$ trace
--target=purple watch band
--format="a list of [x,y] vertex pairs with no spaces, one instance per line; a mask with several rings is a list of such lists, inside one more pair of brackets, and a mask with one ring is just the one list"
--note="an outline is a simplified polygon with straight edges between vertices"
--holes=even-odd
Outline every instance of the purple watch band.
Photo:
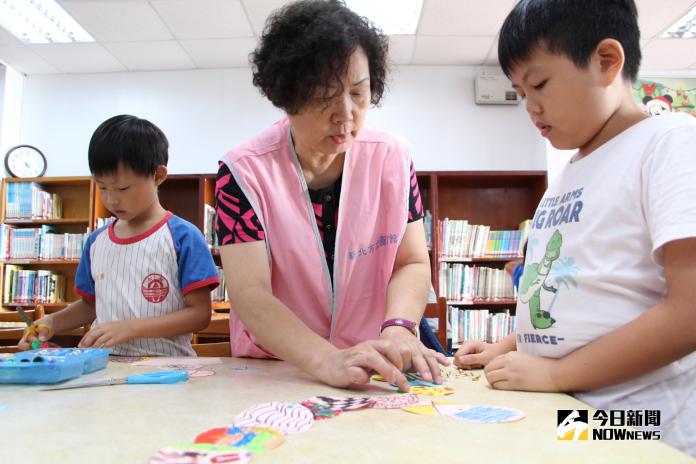
[[414,336],[417,335],[416,328],[416,323],[412,321],[406,319],[398,318],[390,319],[382,323],[380,330],[380,335],[387,327],[396,326],[402,327],[410,331]]

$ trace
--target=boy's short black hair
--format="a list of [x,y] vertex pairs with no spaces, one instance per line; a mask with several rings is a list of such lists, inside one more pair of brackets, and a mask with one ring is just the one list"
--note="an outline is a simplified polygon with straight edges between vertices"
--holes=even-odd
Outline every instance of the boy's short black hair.
[[155,125],[149,121],[130,115],[117,115],[103,122],[95,131],[91,138],[88,151],[88,157],[90,172],[94,175],[98,175],[117,172],[118,164],[122,163],[132,169],[136,173],[149,176],[154,175],[157,167],[168,163],[168,141],[164,133]]
[[552,53],[564,54],[580,68],[586,70],[592,53],[601,40],[611,38],[621,43],[626,57],[622,74],[625,79],[631,82],[635,81],[641,63],[640,33],[637,21],[637,10],[634,0],[520,0],[506,19],[500,31],[498,54],[500,64],[505,74],[509,77],[514,67],[528,59],[538,46],[542,46]]
[[258,46],[250,56],[253,72],[253,83],[275,106],[284,110],[289,114],[296,114],[312,98],[317,97],[327,103],[332,97],[343,91],[340,84],[348,67],[350,55],[360,46],[368,57],[370,77],[371,103],[377,106],[384,93],[388,71],[388,38],[365,18],[359,16],[337,0],[304,0],[289,4],[273,13],[268,19]]

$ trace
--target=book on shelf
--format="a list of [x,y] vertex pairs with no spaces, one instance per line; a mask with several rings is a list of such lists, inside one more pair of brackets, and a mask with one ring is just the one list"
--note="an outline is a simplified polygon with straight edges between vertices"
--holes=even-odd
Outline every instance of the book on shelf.
[[516,324],[516,318],[509,311],[499,312],[493,312],[487,309],[463,309],[449,305],[448,310],[448,316],[450,324],[450,336],[453,347],[467,341],[481,341],[489,343],[496,343],[500,341],[515,330]]
[[220,279],[220,285],[212,291],[211,296],[212,301],[219,302],[227,302],[229,301],[227,296],[226,289],[224,273],[223,268],[219,266],[216,266],[219,279]]
[[68,233],[58,234],[53,226],[46,225],[40,227],[32,228],[17,228],[4,226],[2,230],[2,237],[0,241],[3,247],[2,260],[15,259],[29,259],[34,260],[57,259],[80,259],[82,252],[83,244],[87,235],[83,233]]
[[203,231],[206,242],[210,248],[217,248],[215,228],[216,216],[216,212],[215,208],[208,204],[204,204],[204,229]]
[[28,270],[16,265],[5,265],[3,288],[3,304],[27,304],[54,303],[64,301],[65,278],[61,274],[48,270]]
[[424,226],[426,239],[426,243],[429,250],[432,249],[432,230],[433,226],[432,221],[432,215],[430,211],[426,209],[425,212],[423,224]]
[[439,268],[439,295],[444,297],[448,300],[452,300],[464,302],[471,301],[475,299],[515,299],[517,294],[512,282],[512,278],[506,270],[459,263],[441,262]]
[[438,223],[439,257],[444,259],[452,258],[465,260],[479,258],[513,258],[522,256],[528,233],[528,221],[523,221],[517,230],[491,230],[489,226],[469,224],[468,220],[454,220],[446,218]]
[[6,182],[6,192],[5,215],[6,219],[24,219],[28,220],[49,219],[58,219],[62,217],[62,201],[61,197],[54,193],[46,192],[41,185],[33,182]]

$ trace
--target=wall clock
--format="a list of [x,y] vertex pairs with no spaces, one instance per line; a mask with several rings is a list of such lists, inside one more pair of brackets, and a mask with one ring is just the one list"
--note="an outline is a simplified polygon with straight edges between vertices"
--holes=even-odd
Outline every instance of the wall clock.
[[4,161],[6,172],[13,177],[39,177],[45,174],[47,167],[47,161],[43,153],[36,147],[29,145],[18,145],[13,147],[6,153]]

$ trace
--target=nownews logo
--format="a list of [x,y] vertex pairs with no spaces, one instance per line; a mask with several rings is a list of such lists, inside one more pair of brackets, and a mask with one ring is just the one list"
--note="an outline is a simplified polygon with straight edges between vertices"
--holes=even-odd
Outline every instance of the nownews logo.
[[660,430],[632,430],[627,427],[660,427],[660,410],[596,410],[592,417],[593,427],[591,427],[588,418],[588,410],[557,410],[557,429],[556,436],[558,440],[580,441],[589,439],[589,431],[592,430],[592,440],[660,440]]

